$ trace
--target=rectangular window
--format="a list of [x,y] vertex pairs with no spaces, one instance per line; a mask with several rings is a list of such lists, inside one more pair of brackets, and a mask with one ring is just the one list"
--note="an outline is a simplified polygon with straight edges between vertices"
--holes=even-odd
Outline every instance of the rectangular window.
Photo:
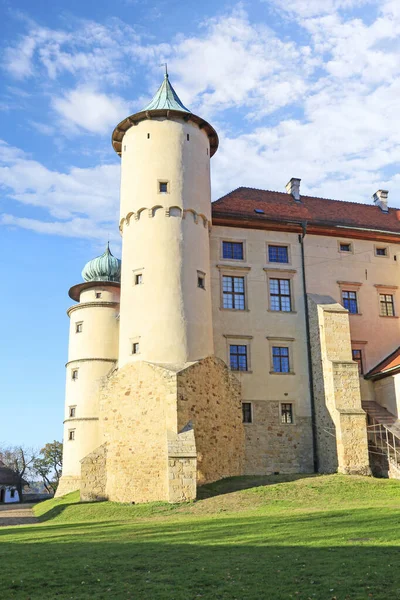
[[168,193],[168,182],[164,182],[160,181],[159,184],[159,192],[162,193]]
[[75,406],[71,406],[70,408],[69,406],[69,416],[70,418],[74,418],[76,415],[76,408]]
[[76,326],[75,329],[76,333],[78,333],[82,332],[83,326],[83,322],[78,322],[77,324],[76,322]]
[[376,246],[375,251],[376,256],[386,256],[388,255],[388,251],[387,247],[377,247]]
[[276,311],[290,312],[291,310],[290,280],[286,279],[277,279],[273,278],[275,279],[270,279],[270,306],[271,310]]
[[354,314],[357,314],[358,312],[357,293],[353,291],[346,291],[342,290],[342,303],[345,309],[346,308],[350,313]]
[[132,354],[138,354],[139,352],[139,344],[140,343],[136,342],[132,344]]
[[364,373],[363,372],[362,351],[359,349],[352,349],[352,357],[354,361],[358,363],[359,374],[361,375]]
[[102,296],[101,292],[95,292],[95,296],[97,300],[98,299],[101,298],[101,294]]
[[251,403],[247,402],[243,402],[242,405],[242,409],[243,423],[252,423],[252,408]]
[[243,260],[244,257],[243,244],[242,242],[227,242],[223,241],[223,259]]
[[71,376],[72,380],[77,380],[78,378],[78,369],[73,369],[71,373]]
[[380,315],[383,316],[394,316],[394,302],[393,295],[387,294],[380,294]]
[[15,491],[16,491],[15,489],[11,489],[10,492],[10,498],[13,499],[15,498]]
[[198,283],[198,287],[202,289],[205,289],[205,277],[202,275],[198,275],[198,279],[197,277]]
[[222,276],[223,292],[223,308],[228,309],[241,310],[245,310],[245,282],[244,277],[226,276]]
[[247,346],[245,345],[230,345],[230,366],[231,370],[238,371],[247,371],[248,367]]
[[135,285],[139,285],[143,283],[143,275],[140,273],[139,273],[135,275]]
[[293,405],[290,403],[282,403],[281,406],[281,422],[286,424],[290,424],[293,423]]
[[73,429],[74,430],[69,430],[68,435],[68,440],[71,441],[75,440],[75,430]]
[[339,247],[340,252],[352,252],[351,243],[341,243],[340,242]]
[[279,373],[290,373],[289,356],[289,347],[279,347],[273,346],[272,349],[273,371]]
[[284,263],[289,263],[288,254],[288,246],[282,246],[268,245],[268,256],[269,262]]

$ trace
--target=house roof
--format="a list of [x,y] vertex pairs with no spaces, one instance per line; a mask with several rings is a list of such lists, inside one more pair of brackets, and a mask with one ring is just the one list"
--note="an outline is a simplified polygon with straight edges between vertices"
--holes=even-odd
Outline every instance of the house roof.
[[[18,481],[18,475],[11,469],[0,464],[0,485],[17,485]],[[23,482],[24,486],[27,482]]]
[[169,80],[168,72],[166,73],[163,81],[153,98],[142,111],[170,109],[190,113],[189,109],[185,107],[178,96]]
[[[396,234],[400,235],[400,209],[390,208],[387,213],[382,211],[378,206],[302,195],[300,202],[296,202],[291,194],[287,193],[243,187],[239,187],[221,198],[212,204],[213,223],[218,224],[228,224],[236,219],[251,221],[256,228],[258,223],[273,221],[283,223],[303,222],[307,221],[308,225],[342,228],[360,228]],[[235,226],[241,226],[237,222]]]
[[395,374],[400,368],[400,345],[396,350],[386,357],[365,375],[365,379],[379,379],[391,375]]

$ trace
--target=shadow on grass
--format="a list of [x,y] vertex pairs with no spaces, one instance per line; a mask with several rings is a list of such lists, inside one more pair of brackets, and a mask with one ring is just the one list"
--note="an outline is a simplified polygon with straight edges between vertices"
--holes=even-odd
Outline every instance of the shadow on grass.
[[400,555],[395,524],[399,519],[399,512],[389,511],[382,514],[369,510],[333,511],[314,514],[255,517],[198,519],[170,522],[100,523],[49,525],[19,529],[15,536],[3,537],[0,547],[2,597],[41,600],[78,598],[82,600],[110,598],[117,600],[141,599],[162,600],[281,600],[285,599],[354,600],[368,599],[383,600],[400,598],[400,573],[397,567]]
[[206,484],[198,487],[197,492],[197,500],[202,500],[208,498],[213,497],[251,488],[271,485],[275,485],[280,483],[293,482],[301,479],[321,477],[319,474],[310,473],[312,474],[284,474],[260,476],[246,476],[232,477],[219,480],[210,484]]

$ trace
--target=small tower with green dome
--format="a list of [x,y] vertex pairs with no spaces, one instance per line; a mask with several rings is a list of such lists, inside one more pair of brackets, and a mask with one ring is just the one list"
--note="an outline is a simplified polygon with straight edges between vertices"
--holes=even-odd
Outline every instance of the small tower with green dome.
[[80,460],[100,445],[98,421],[99,388],[103,379],[116,365],[118,358],[120,282],[121,261],[112,254],[108,243],[104,253],[86,263],[82,271],[83,282],[72,287],[69,291],[69,296],[78,303],[70,307],[67,312],[70,319],[69,348],[68,359],[66,366],[66,387],[65,408],[63,474],[60,486],[59,495],[78,489],[80,482]]

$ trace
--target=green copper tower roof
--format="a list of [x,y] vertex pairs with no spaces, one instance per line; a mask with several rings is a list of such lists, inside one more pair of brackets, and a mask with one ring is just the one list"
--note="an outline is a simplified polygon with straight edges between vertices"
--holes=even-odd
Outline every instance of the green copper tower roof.
[[190,113],[190,112],[183,104],[179,98],[169,80],[168,72],[166,73],[163,81],[152,100],[146,107],[142,109],[143,111],[156,110],[175,110]]
[[82,271],[82,277],[86,282],[103,281],[120,282],[121,268],[121,261],[112,255],[108,244],[104,253],[90,261],[86,264]]

